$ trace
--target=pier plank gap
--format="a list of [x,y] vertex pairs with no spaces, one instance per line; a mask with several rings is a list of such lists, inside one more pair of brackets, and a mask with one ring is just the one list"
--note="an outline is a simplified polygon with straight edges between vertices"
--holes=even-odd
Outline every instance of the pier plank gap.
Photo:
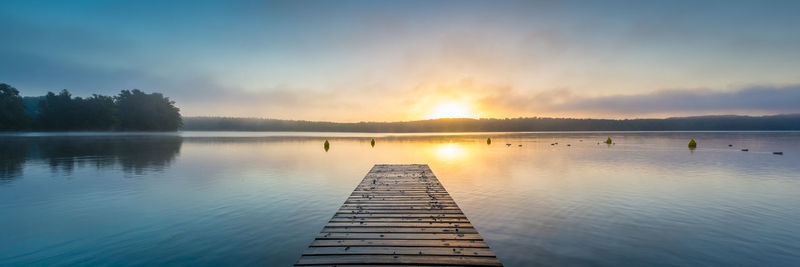
[[409,165],[375,165],[304,252],[295,266],[397,265],[476,266],[503,266],[494,253],[463,213],[426,164],[413,164]]

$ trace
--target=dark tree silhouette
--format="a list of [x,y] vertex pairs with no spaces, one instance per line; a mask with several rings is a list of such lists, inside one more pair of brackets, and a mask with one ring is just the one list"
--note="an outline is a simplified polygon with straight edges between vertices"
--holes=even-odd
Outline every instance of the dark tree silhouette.
[[146,131],[175,131],[182,126],[182,120],[178,108],[174,106],[175,102],[159,93],[154,93],[148,94],[136,89],[131,90],[122,90],[119,95],[115,98],[118,108],[117,112],[120,124],[118,129],[123,130]]
[[79,98],[75,98],[78,121],[74,122],[79,129],[92,130],[99,130],[103,131],[112,130],[118,123],[116,115],[117,109],[115,101],[113,97],[94,94],[93,96],[85,99]]
[[45,95],[45,99],[39,102],[39,112],[36,121],[37,128],[49,131],[67,130],[80,129],[73,124],[78,120],[75,114],[77,110],[73,102],[71,94],[65,89],[57,94],[49,92]]
[[0,131],[19,130],[26,129],[29,125],[29,119],[25,113],[25,107],[21,97],[19,96],[19,92],[16,88],[4,83],[0,83]]
[[39,100],[37,109],[27,111],[36,117],[34,129],[48,131],[105,131],[114,130],[137,131],[175,131],[183,124],[178,108],[174,106],[174,102],[159,93],[148,94],[136,89],[133,90],[124,90],[116,97],[99,95],[95,94],[89,98],[73,97],[67,90],[63,90],[57,94],[50,92]]

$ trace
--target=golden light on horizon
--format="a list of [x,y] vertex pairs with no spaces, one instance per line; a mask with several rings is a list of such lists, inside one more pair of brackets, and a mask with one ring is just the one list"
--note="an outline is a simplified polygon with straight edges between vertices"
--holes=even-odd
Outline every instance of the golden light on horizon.
[[476,117],[468,104],[457,101],[451,100],[447,101],[441,102],[435,105],[431,113],[427,117],[428,119],[451,118],[474,118]]

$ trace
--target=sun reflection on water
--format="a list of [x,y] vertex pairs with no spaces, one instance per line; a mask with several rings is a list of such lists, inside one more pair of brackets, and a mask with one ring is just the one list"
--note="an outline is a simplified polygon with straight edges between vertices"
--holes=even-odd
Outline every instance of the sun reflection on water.
[[440,144],[434,147],[434,153],[437,158],[441,160],[451,161],[452,160],[456,160],[464,157],[467,153],[466,149],[462,146],[456,143],[448,143],[444,144]]

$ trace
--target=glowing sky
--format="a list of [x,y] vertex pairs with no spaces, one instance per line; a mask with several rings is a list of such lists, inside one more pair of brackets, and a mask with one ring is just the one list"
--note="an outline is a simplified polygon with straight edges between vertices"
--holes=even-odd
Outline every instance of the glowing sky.
[[161,92],[175,100],[185,116],[209,115],[343,121],[388,121],[450,117],[505,117],[538,116],[628,118],[712,114],[767,114],[800,113],[800,1],[755,1],[672,1],[478,2],[456,1],[300,1],[278,2],[244,1],[17,1],[0,1],[0,82],[10,83],[30,97],[65,88],[82,97],[93,93],[114,94],[120,90],[133,88]]

